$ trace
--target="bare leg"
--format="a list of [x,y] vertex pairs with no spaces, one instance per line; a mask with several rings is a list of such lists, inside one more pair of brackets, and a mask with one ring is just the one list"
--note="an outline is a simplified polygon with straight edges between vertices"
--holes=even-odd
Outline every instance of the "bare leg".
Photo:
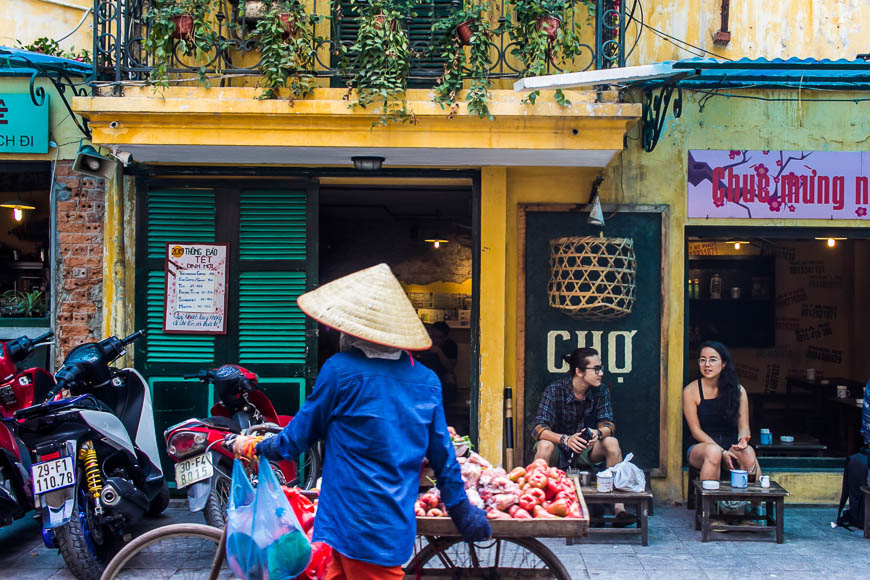
[[535,459],[544,459],[549,465],[553,465],[553,461],[556,457],[556,445],[550,441],[540,440],[537,443]]
[[717,445],[713,443],[699,443],[692,448],[689,459],[691,465],[700,470],[700,480],[719,480],[722,458],[722,449]]

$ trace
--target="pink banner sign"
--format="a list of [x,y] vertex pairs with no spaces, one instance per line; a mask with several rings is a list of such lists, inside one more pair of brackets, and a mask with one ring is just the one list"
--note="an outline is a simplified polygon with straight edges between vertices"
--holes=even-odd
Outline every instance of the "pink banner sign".
[[784,151],[738,150],[690,150],[688,162],[688,218],[745,218],[842,219],[868,219],[868,178],[870,174],[870,152]]

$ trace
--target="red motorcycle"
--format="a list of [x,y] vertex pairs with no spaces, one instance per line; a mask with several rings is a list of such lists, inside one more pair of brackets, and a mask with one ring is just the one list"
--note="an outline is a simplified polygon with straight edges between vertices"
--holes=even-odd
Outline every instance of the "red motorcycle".
[[[203,511],[207,524],[220,528],[224,528],[231,487],[233,453],[221,444],[227,435],[235,434],[256,435],[267,437],[278,433],[293,417],[278,415],[271,401],[258,387],[258,378],[256,374],[240,366],[227,364],[215,369],[185,375],[184,379],[199,379],[205,384],[213,384],[220,400],[211,408],[209,417],[202,419],[192,418],[170,427],[164,433],[168,455],[175,464],[175,478],[178,489],[186,488],[190,512]],[[313,446],[304,455],[300,474],[294,461],[272,462],[273,469],[280,483],[307,489],[313,488],[320,474],[321,456],[318,446]],[[256,471],[249,473],[255,480]]]
[[52,344],[45,341],[53,336],[53,332],[49,331],[33,339],[22,337],[3,343],[0,349],[0,526],[8,525],[34,508],[31,468],[31,459],[27,448],[17,435],[17,423],[13,418],[16,411],[31,406],[35,400],[41,400],[55,385],[55,379],[50,373],[40,368],[20,368],[21,363],[29,357],[37,347]]

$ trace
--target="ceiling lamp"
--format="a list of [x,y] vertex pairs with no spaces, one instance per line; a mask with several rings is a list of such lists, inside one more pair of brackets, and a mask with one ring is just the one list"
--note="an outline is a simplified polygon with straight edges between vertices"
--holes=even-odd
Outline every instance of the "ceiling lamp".
[[747,245],[751,243],[748,241],[734,241],[730,243],[734,243],[734,249],[739,251],[740,250],[742,245]]
[[35,210],[36,208],[34,204],[30,202],[25,202],[18,199],[14,199],[0,203],[0,207],[9,208],[13,210],[13,217],[16,222],[20,222],[23,218],[23,210]]
[[448,243],[449,241],[445,239],[434,238],[431,238],[423,240],[427,243],[432,243],[434,248],[438,249],[442,243]]
[[826,241],[826,245],[830,248],[835,248],[837,241],[840,241],[848,239],[844,237],[816,237],[815,240],[822,240]]
[[379,171],[382,167],[385,158],[377,156],[353,156],[351,159],[356,170],[368,172]]

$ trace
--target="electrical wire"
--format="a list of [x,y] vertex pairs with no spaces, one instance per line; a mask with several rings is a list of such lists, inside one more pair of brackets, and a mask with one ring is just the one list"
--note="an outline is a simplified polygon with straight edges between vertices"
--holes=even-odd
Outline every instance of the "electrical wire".
[[[870,101],[870,97],[852,98],[838,98],[809,99],[804,97],[796,98],[774,98],[755,95],[744,95],[731,93],[727,93],[687,87],[680,87],[684,90],[714,96],[771,102],[852,102],[856,104],[864,102]],[[814,89],[804,89],[808,91]]]
[[[646,23],[643,18],[639,21],[631,15],[631,19],[638,23],[641,27],[645,28],[684,51],[699,57],[703,58],[704,54],[699,54],[699,52],[725,60],[731,61],[732,59],[707,50],[692,44],[688,42],[668,34]],[[641,14],[643,14],[643,6],[641,0],[636,0],[641,6]],[[690,47],[698,52],[694,52],[686,47]],[[676,43],[680,43],[686,46],[682,46]]]
[[638,46],[643,29],[642,23],[644,22],[643,7],[639,0],[634,0],[630,13],[628,15],[628,19],[637,21],[634,17],[635,10],[639,7],[640,17],[640,23],[637,27],[637,33],[633,45],[625,57],[627,60]]

